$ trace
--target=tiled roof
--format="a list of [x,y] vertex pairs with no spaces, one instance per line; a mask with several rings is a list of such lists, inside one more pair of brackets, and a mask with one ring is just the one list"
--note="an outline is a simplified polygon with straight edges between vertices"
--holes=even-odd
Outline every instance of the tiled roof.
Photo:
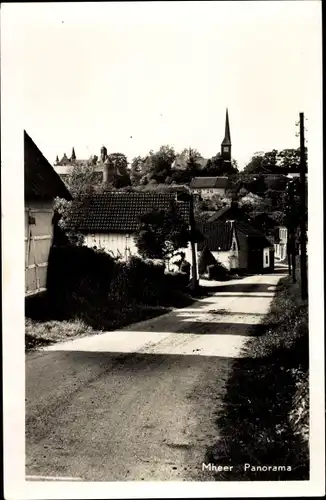
[[251,248],[264,248],[272,246],[272,244],[266,237],[262,232],[255,228],[251,224],[244,222],[236,222],[235,224],[236,232],[239,231],[246,236],[250,238],[251,242]]
[[250,249],[259,248],[265,248],[273,245],[271,243],[264,235],[264,234],[249,224],[244,222],[236,222],[232,225],[231,221],[217,221],[209,222],[199,225],[198,227],[204,236],[204,240],[198,243],[198,250],[203,250],[207,245],[210,251],[228,251],[231,249],[233,229],[234,226],[236,236],[240,233],[251,239]]
[[204,236],[205,240],[198,242],[198,250],[201,251],[207,246],[210,251],[228,251],[231,247],[233,230],[231,222],[214,222],[212,223],[208,222],[198,226],[198,228]]
[[241,232],[247,236],[264,236],[262,232],[257,229],[250,224],[249,223],[237,221],[235,224],[236,228],[241,231]]
[[226,220],[247,220],[248,218],[244,210],[242,209],[237,205],[234,206],[230,205],[232,206],[228,206],[224,207],[213,214],[211,218],[210,217],[209,222]]
[[48,161],[43,155],[26,131],[24,131],[24,166],[25,188],[25,200],[51,200],[58,196],[59,197],[71,200],[72,198],[65,185]]
[[228,187],[229,183],[228,177],[195,177],[191,180],[190,187],[193,188],[197,189],[214,188],[224,188],[226,189]]
[[[176,193],[128,192],[121,192],[118,191],[95,195],[86,198],[82,201],[74,202],[72,209],[71,220],[67,229],[72,229],[85,233],[110,233],[114,232],[129,233],[133,233],[137,231],[140,225],[139,216],[154,210],[169,210],[172,204],[176,199]],[[190,215],[190,205],[189,201],[175,202],[181,216],[188,224]]]

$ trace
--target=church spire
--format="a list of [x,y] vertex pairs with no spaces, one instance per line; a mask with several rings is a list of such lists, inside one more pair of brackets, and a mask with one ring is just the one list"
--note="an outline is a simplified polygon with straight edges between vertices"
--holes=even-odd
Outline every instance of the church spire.
[[223,140],[222,145],[227,145],[231,146],[231,142],[230,131],[229,121],[228,108],[226,110],[226,114],[225,131],[225,136]]
[[228,161],[229,163],[231,160],[231,144],[230,129],[229,122],[228,107],[226,110],[225,132],[225,136],[221,144],[221,154],[224,161]]

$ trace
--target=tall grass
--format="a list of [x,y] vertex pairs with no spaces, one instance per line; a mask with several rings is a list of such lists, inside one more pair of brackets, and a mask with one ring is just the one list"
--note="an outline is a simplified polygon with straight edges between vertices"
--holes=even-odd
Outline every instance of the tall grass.
[[[217,409],[217,424],[220,435],[219,440],[208,450],[206,461],[219,464],[234,465],[233,471],[216,475],[216,480],[300,480],[309,479],[309,454],[307,437],[309,430],[308,353],[308,303],[300,298],[299,283],[293,285],[289,276],[281,280],[280,289],[273,301],[265,322],[263,335],[251,338],[243,352],[243,357],[234,362],[233,371],[228,383],[222,411]],[[243,470],[246,462],[253,466],[264,465],[289,466],[292,471],[259,471]]]

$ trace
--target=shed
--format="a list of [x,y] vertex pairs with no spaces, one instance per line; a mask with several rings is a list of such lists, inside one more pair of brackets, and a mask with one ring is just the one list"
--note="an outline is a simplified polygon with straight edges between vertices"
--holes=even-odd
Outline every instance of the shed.
[[58,175],[28,134],[24,130],[24,171],[25,187],[24,191],[25,205],[25,295],[28,296],[36,294],[45,290],[46,286],[48,259],[53,237],[54,201],[57,196],[71,201],[72,198],[68,190]]
[[204,236],[204,240],[198,243],[198,249],[201,253],[207,247],[217,261],[224,265],[227,269],[241,271],[251,273],[259,273],[273,270],[274,266],[274,251],[273,244],[259,231],[246,222],[232,221],[212,221],[202,225],[198,228]]

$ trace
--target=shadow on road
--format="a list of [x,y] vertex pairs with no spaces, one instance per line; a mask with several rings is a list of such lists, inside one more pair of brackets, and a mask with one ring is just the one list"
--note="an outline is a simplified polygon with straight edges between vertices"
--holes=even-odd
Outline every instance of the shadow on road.
[[[251,313],[248,322],[234,322],[231,317],[230,322],[214,321],[214,318],[205,320],[195,319],[191,316],[187,317],[180,317],[179,322],[176,323],[176,319],[175,317],[173,323],[168,321],[159,321],[154,323],[133,325],[130,329],[133,332],[140,332],[165,333],[182,334],[211,335],[221,335],[252,336],[256,337],[264,334],[270,325],[259,324],[257,319],[255,323],[251,319],[253,315]],[[247,317],[245,313],[240,313],[239,316]]]
[[215,286],[211,286],[203,287],[212,292],[237,292],[241,293],[262,292],[262,293],[269,292],[273,292],[278,287],[269,283],[233,283],[231,284],[220,284]]

